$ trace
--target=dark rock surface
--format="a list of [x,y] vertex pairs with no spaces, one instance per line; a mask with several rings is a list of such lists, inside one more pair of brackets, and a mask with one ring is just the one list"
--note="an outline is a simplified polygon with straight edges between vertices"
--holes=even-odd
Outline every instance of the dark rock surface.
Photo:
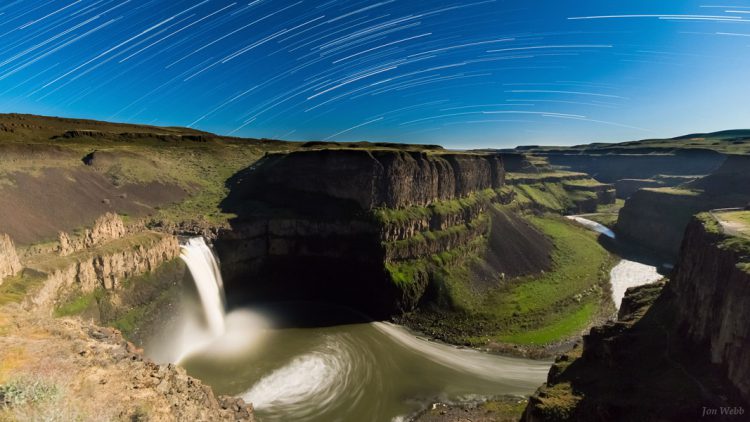
[[750,242],[731,238],[714,231],[702,221],[694,220],[688,227],[680,258],[670,281],[628,289],[617,320],[593,329],[584,339],[583,345],[560,357],[550,371],[547,382],[530,399],[523,419],[527,421],[568,421],[577,420],[628,421],[695,420],[705,417],[705,409],[717,409],[713,420],[744,420],[748,414],[720,414],[720,408],[746,412],[750,409],[750,385],[747,381],[750,365],[748,321],[750,317],[750,278],[746,267]]

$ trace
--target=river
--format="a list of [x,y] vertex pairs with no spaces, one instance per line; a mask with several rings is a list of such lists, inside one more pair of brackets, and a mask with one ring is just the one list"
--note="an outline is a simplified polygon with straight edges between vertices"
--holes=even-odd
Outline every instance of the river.
[[[619,309],[625,293],[628,288],[656,282],[663,277],[658,271],[657,267],[653,265],[646,259],[622,259],[610,270],[610,279],[612,294],[612,298],[618,310]],[[576,222],[587,228],[592,230],[611,239],[616,239],[615,233],[607,227],[601,224],[581,216],[568,216],[567,218]]]
[[[210,249],[200,237],[183,244],[183,256],[197,285],[193,297],[185,300],[182,313],[156,339],[146,345],[146,351],[156,361],[177,362],[191,374],[211,386],[216,393],[242,397],[255,406],[256,413],[263,421],[362,422],[404,421],[432,403],[469,400],[496,395],[529,395],[546,380],[551,362],[500,356],[430,341],[397,325],[381,322],[368,322],[337,324],[323,323],[307,328],[297,328],[312,320],[326,320],[320,315],[345,315],[350,311],[318,305],[293,304],[235,309],[228,313],[224,309],[223,286],[218,265]],[[627,287],[653,282],[661,278],[654,266],[623,258],[611,271],[613,301],[619,306]],[[605,226],[579,216],[570,216],[573,220],[614,240],[615,234]],[[284,317],[295,309],[298,325]],[[359,319],[352,313],[347,321]]]

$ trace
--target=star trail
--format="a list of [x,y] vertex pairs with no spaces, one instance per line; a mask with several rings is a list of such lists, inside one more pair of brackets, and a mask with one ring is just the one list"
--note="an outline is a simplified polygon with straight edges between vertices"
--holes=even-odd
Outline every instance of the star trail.
[[750,3],[658,2],[645,0],[612,2],[507,1],[495,0],[456,1],[248,0],[159,1],[67,0],[28,1],[17,0],[0,3],[0,111],[42,114],[195,128],[229,135],[304,140],[356,140],[439,143],[455,148],[498,147],[535,143],[577,143],[679,135],[691,132],[747,127],[750,116]]

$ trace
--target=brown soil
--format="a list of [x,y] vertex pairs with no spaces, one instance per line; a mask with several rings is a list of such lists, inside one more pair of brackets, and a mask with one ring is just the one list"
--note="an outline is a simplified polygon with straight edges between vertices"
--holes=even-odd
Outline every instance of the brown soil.
[[188,192],[176,185],[153,182],[145,184],[127,184],[120,186],[113,185],[107,177],[85,166],[81,163],[80,167],[42,169],[35,172],[20,172],[12,173],[9,178],[12,184],[0,184],[0,231],[8,234],[19,244],[24,245],[55,238],[59,231],[70,231],[83,226],[90,226],[96,218],[107,212],[115,212],[119,214],[137,217],[149,214],[158,206],[178,201],[186,197]]

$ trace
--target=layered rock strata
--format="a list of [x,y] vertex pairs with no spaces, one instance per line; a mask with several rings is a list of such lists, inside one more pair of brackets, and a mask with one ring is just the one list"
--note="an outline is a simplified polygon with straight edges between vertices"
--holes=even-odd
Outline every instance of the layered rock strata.
[[226,211],[238,214],[230,229],[218,233],[217,248],[225,269],[228,288],[246,291],[250,299],[317,300],[345,304],[377,318],[413,308],[424,293],[430,276],[421,271],[406,276],[394,270],[393,264],[426,258],[449,251],[467,252],[485,240],[489,227],[488,209],[504,183],[503,156],[496,154],[470,154],[395,150],[329,149],[270,155],[232,180],[231,192],[224,204]]
[[688,225],[678,262],[669,282],[629,289],[621,307],[618,320],[593,329],[584,339],[583,346],[557,359],[545,383],[530,400],[523,419],[529,421],[608,420],[694,420],[708,415],[717,420],[737,420],[750,406],[750,356],[747,352],[750,345],[750,239],[725,234],[711,215],[703,214]]
[[617,224],[617,232],[624,238],[630,239],[659,253],[671,258],[676,256],[686,227],[692,216],[696,213],[718,208],[741,207],[746,205],[750,199],[750,156],[734,155],[728,157],[719,169],[707,176],[675,188],[642,189],[635,192],[626,202],[620,212]]

